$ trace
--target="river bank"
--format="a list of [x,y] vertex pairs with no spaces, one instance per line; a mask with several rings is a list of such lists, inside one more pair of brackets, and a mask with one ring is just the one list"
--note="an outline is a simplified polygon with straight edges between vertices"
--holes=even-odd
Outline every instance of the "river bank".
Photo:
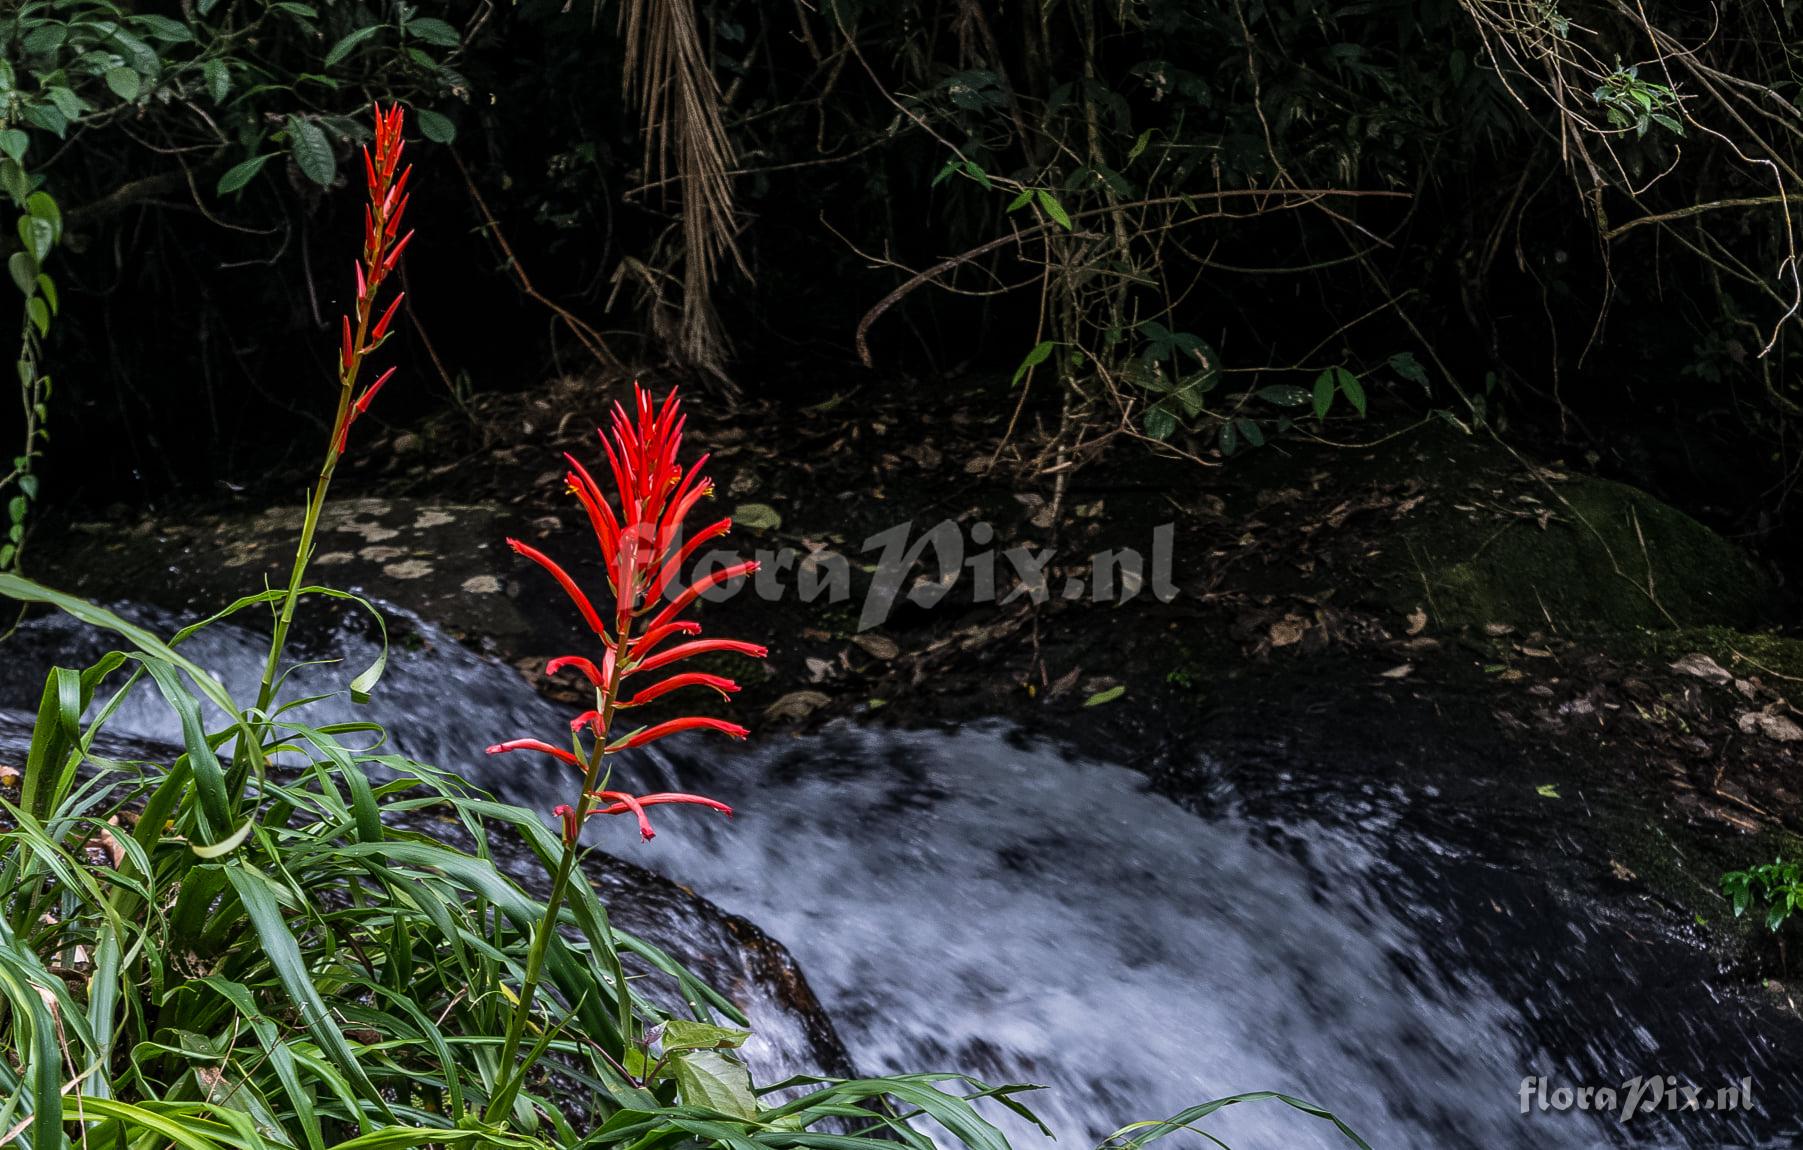
[[[1433,961],[1470,968],[1520,1002],[1533,1003],[1573,953],[1618,955],[1637,974],[1613,1012],[1623,1033],[1598,1035],[1596,1014],[1529,1010],[1539,1042],[1557,1049],[1630,1050],[1634,1026],[1678,1034],[1699,1010],[1732,1028],[1756,1023],[1780,1048],[1802,1034],[1784,952],[1762,925],[1732,917],[1717,888],[1721,871],[1795,853],[1800,825],[1790,684],[1803,667],[1787,638],[1761,630],[1786,620],[1778,580],[1690,518],[1633,489],[1528,458],[1495,439],[1440,422],[1368,433],[1368,448],[1286,439],[1220,468],[1150,456],[1127,444],[1064,483],[1008,470],[1002,413],[978,391],[948,408],[917,412],[902,398],[854,392],[799,410],[752,404],[730,414],[699,401],[691,437],[713,452],[718,507],[741,520],[736,542],[782,575],[701,610],[708,632],[771,643],[732,709],[769,746],[846,719],[870,730],[949,730],[992,719],[1144,773],[1158,792],[1198,815],[1361,827],[1377,818],[1400,873],[1391,911],[1443,947]],[[588,425],[603,396],[577,384],[542,400],[487,399],[470,415],[391,434],[360,456],[322,531],[317,577],[393,602],[510,665],[552,701],[578,701],[541,672],[547,658],[585,648],[567,605],[501,542],[516,534],[597,579],[578,509],[561,492],[560,452],[594,453]],[[297,518],[258,490],[212,504],[76,521],[34,544],[39,576],[94,598],[130,598],[190,614],[211,610],[284,569]],[[938,529],[938,544],[899,582],[883,553],[906,551]],[[1140,554],[1140,591],[1126,597],[1129,547]],[[803,557],[808,557],[821,596],[803,601]],[[401,618],[395,640],[419,641]],[[1451,882],[1451,898],[1418,893]]]

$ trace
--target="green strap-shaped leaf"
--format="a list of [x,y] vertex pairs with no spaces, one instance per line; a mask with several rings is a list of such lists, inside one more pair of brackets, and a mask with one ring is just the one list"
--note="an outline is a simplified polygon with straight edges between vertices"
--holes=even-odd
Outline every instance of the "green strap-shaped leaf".
[[[320,595],[356,603],[367,611],[377,624],[381,639],[380,649],[377,658],[351,681],[348,688],[354,702],[361,704],[368,702],[371,693],[385,671],[388,654],[388,638],[385,618],[369,599],[338,589],[315,585],[299,588],[297,596]],[[251,606],[279,601],[286,597],[286,589],[272,589],[238,599],[229,606],[182,629],[172,636],[169,646],[173,647],[205,628]]]
[[61,1066],[54,1017],[39,988],[22,968],[5,953],[0,953],[0,994],[10,1006],[18,1045],[14,1055],[22,1060],[27,1089],[22,1093],[30,1099],[33,1122],[26,1134],[35,1150],[62,1150],[66,1144],[62,1126]]
[[[389,1121],[397,1121],[388,1104],[369,1079],[313,983],[300,947],[282,916],[267,876],[249,864],[235,863],[224,868],[227,877],[243,905],[267,957],[292,1002],[298,1008],[309,1034],[364,1100],[376,1106]],[[367,1119],[359,1108],[359,1123],[365,1131],[369,1130]]]
[[253,732],[226,689],[197,665],[186,659],[148,630],[128,622],[109,610],[46,587],[22,576],[0,573],[0,595],[17,601],[42,603],[53,606],[84,623],[121,635],[142,653],[155,657],[178,668],[208,700],[218,706],[231,718],[254,761],[261,767],[261,750]]
[[173,667],[154,657],[139,656],[168,705],[178,716],[187,760],[195,780],[196,796],[200,805],[203,845],[212,845],[222,840],[234,825],[236,803],[228,791],[225,773],[209,741],[197,701],[184,685]]

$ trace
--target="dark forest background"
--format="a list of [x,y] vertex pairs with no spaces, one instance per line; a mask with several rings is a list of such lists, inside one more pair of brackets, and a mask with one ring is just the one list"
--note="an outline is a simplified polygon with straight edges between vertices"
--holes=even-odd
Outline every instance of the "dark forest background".
[[397,425],[564,375],[694,377],[723,396],[814,405],[851,388],[906,389],[926,406],[955,393],[1019,415],[1007,464],[1040,476],[1116,451],[1175,451],[1212,464],[1299,434],[1360,441],[1424,418],[1499,431],[1529,453],[1635,481],[1784,560],[1799,464],[1798,277],[1794,209],[1803,130],[1797,0],[1697,4],[1521,0],[1050,0],[1027,4],[950,0],[535,0],[433,4],[243,0],[17,0],[0,13],[0,183],[20,219],[5,235],[20,337],[19,404],[6,404],[12,563],[39,507],[157,504],[303,466],[323,430],[337,317],[350,291],[365,114],[372,99],[405,103],[416,164],[401,378],[375,417]]

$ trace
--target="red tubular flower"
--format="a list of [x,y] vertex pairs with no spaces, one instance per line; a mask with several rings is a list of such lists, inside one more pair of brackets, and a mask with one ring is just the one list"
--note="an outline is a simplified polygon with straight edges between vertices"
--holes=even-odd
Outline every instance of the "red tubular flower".
[[565,803],[554,808],[553,814],[561,820],[563,829],[563,840],[566,845],[574,845],[580,836],[580,823],[578,814],[574,808]]
[[[629,650],[632,657],[641,659],[666,639],[675,634],[698,634],[701,629],[697,622],[686,620],[678,620],[656,627],[649,628],[631,643]],[[763,650],[759,649],[760,656]]]
[[[685,520],[714,487],[702,472],[705,456],[685,471],[679,462],[685,419],[675,390],[660,404],[635,384],[631,407],[616,403],[599,435],[614,490],[606,492],[582,462],[570,456],[566,484],[581,506],[595,535],[607,581],[614,595],[612,627],[607,626],[587,594],[557,561],[512,538],[509,546],[551,574],[607,649],[599,663],[574,654],[549,661],[547,675],[574,668],[596,689],[596,705],[574,717],[570,726],[580,742],[585,727],[594,740],[586,758],[528,738],[490,747],[491,754],[518,749],[537,750],[584,769],[590,788],[601,778],[603,756],[644,745],[680,732],[707,728],[739,739],[749,734],[744,727],[714,717],[684,716],[641,727],[618,739],[610,731],[618,708],[643,706],[684,687],[705,687],[727,697],[739,689],[734,680],[700,671],[677,674],[623,695],[624,680],[678,660],[715,652],[764,657],[764,646],[727,639],[694,640],[659,649],[671,636],[699,634],[700,624],[679,617],[708,591],[758,570],[755,561],[731,564],[702,577],[673,595],[667,594],[702,545],[729,532],[731,518],[715,521],[684,541]],[[588,790],[576,807],[558,810],[569,843],[581,821],[596,814],[634,813],[645,839],[653,835],[643,807],[669,801],[705,805],[731,813],[724,804],[697,796],[675,793],[635,797],[624,792]],[[390,177],[380,148],[368,167],[374,187]],[[406,243],[405,237],[385,257],[368,261],[372,279]],[[372,218],[378,245],[389,224],[379,211]],[[373,202],[406,204],[404,195]]]
[[732,817],[733,811],[729,805],[705,797],[681,793],[664,793],[636,796],[627,793],[603,790],[588,792],[586,797],[601,803],[579,815],[575,808],[565,805],[558,805],[552,813],[562,822],[564,842],[573,847],[580,835],[580,822],[589,818],[631,812],[636,818],[643,840],[650,841],[656,834],[649,821],[645,808],[652,805],[669,804],[686,804],[706,806]]
[[608,752],[615,752],[645,745],[674,733],[695,729],[708,729],[717,730],[736,739],[744,739],[749,733],[746,728],[718,718],[697,716],[687,716],[666,721],[634,732],[622,740],[608,745]]
[[592,809],[588,815],[614,815],[631,811],[636,816],[643,839],[647,841],[656,836],[643,808],[650,806],[669,803],[700,805],[719,811],[730,817],[734,814],[730,806],[713,799],[685,793],[662,793],[639,796],[632,796],[621,792],[601,791],[590,793],[589,797],[611,804]]
[[492,755],[512,752],[518,750],[533,750],[549,755],[578,768],[583,768],[587,765],[570,750],[553,746],[540,740],[526,738],[513,740],[486,747],[486,753]]
[[750,657],[761,658],[767,656],[767,649],[761,646],[740,641],[715,639],[711,640],[700,640],[682,644],[644,659],[633,666],[629,673],[645,672],[694,655],[719,652],[739,653]]
[[737,682],[716,675],[700,673],[687,673],[674,675],[636,693],[631,700],[619,703],[618,706],[631,707],[641,706],[671,691],[689,686],[702,686],[710,688],[721,694],[722,698],[730,699],[730,694],[739,691]]
[[546,664],[546,675],[554,675],[566,667],[573,667],[580,671],[596,689],[605,687],[605,680],[601,671],[593,662],[585,658],[574,656],[563,656],[552,660]]
[[553,576],[575,604],[591,628],[605,640],[607,635],[604,625],[592,604],[576,582],[559,564],[534,548],[516,539],[508,538],[507,543],[517,553],[537,563]]

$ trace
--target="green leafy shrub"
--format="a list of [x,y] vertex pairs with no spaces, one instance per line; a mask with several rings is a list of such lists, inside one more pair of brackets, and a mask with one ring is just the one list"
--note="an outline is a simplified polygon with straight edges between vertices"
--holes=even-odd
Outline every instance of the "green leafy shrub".
[[1723,894],[1729,899],[1735,916],[1740,917],[1756,904],[1764,909],[1766,926],[1776,932],[1803,904],[1803,865],[1794,860],[1787,862],[1780,857],[1770,864],[1760,864],[1745,870],[1730,871],[1723,874],[1720,881]]

